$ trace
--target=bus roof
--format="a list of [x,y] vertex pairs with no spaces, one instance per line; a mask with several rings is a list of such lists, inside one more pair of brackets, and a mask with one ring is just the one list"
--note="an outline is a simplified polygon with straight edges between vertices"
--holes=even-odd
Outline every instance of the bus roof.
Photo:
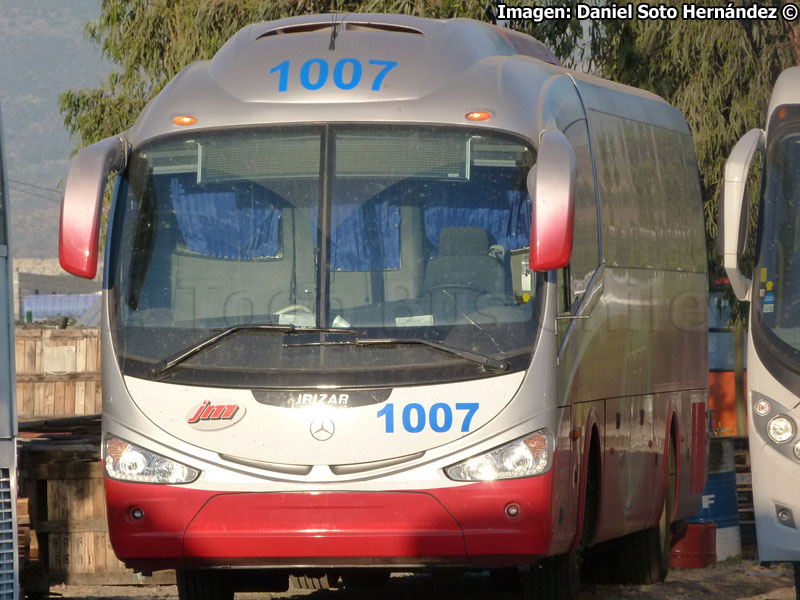
[[[613,91],[664,102],[654,94],[574,73],[558,65],[557,59],[544,45],[529,36],[468,19],[434,20],[402,15],[372,14],[331,14],[295,17],[249,25],[232,37],[211,60],[190,64],[146,107],[127,137],[134,146],[154,137],[183,130],[272,123],[357,122],[473,124],[515,132],[535,141],[543,124],[537,122],[537,99],[547,80],[567,73]],[[492,112],[492,118],[479,124],[465,120],[466,113],[478,110]],[[185,128],[173,124],[172,118],[185,114],[197,118],[196,124]]]

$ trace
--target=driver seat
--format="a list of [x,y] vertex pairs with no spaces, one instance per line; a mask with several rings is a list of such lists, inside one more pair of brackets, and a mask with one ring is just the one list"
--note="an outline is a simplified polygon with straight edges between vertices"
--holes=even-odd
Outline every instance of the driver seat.
[[505,276],[502,263],[489,253],[490,248],[488,233],[483,227],[459,226],[442,228],[440,232],[438,254],[428,260],[423,283],[423,291],[427,293],[435,289],[451,286],[455,288],[462,286],[487,294],[503,294],[505,287]]

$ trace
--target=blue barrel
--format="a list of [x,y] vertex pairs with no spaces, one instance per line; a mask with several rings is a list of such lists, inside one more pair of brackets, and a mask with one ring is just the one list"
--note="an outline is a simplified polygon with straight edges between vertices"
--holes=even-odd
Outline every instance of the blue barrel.
[[690,523],[717,523],[717,529],[738,526],[738,505],[736,489],[736,477],[734,471],[719,473],[709,474],[703,493],[703,501],[701,507],[695,516],[686,520]]
[[708,474],[700,508],[694,517],[687,519],[688,523],[717,523],[717,559],[721,560],[741,554],[740,530],[738,516],[738,499],[737,495],[733,440],[722,438],[712,438],[709,445]]

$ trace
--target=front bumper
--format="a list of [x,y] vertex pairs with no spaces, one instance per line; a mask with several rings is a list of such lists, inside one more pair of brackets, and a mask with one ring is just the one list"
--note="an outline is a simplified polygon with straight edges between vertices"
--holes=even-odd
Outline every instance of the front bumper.
[[[483,482],[430,490],[370,492],[341,491],[254,493],[207,491],[175,486],[128,483],[105,478],[111,541],[117,556],[130,567],[147,570],[202,566],[309,567],[328,566],[376,566],[421,567],[441,565],[476,567],[507,566],[532,562],[547,554],[552,538],[551,473],[536,477],[496,482]],[[517,516],[507,514],[508,505],[517,505]],[[133,518],[135,508],[142,510],[141,518]]]

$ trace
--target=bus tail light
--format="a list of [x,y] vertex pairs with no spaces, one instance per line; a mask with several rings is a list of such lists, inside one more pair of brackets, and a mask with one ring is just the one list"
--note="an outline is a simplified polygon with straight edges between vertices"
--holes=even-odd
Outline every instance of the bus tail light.
[[483,454],[474,457],[445,469],[447,476],[451,479],[458,481],[491,481],[529,477],[544,474],[551,468],[554,444],[552,433],[547,429],[542,429],[524,438],[519,439]]
[[189,483],[197,479],[200,472],[192,468],[164,457],[138,446],[129,443],[113,436],[108,436],[105,441],[104,458],[106,473],[110,478],[126,481],[144,483],[172,484]]

